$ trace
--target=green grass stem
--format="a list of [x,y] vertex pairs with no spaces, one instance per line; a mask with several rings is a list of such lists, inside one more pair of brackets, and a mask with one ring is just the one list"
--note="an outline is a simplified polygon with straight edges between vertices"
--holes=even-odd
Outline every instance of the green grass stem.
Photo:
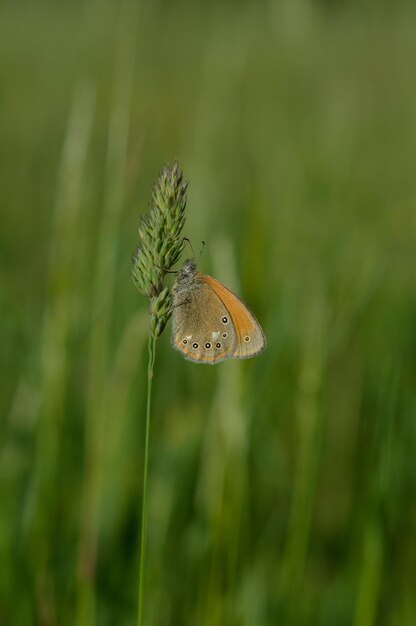
[[142,496],[141,519],[140,544],[139,576],[138,597],[138,626],[143,626],[144,589],[146,548],[147,540],[147,526],[148,514],[147,503],[148,481],[149,450],[150,432],[150,425],[152,386],[154,373],[155,351],[156,338],[149,334],[148,347],[147,393],[145,432],[144,460],[143,465],[143,485]]

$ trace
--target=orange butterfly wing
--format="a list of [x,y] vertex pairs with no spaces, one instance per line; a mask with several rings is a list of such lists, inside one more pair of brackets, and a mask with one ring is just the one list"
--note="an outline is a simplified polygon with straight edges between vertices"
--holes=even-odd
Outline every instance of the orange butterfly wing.
[[221,300],[229,313],[237,336],[237,344],[231,358],[249,358],[261,353],[266,347],[266,338],[258,322],[253,314],[245,304],[232,292],[220,282],[210,276],[199,273],[198,278],[207,284]]

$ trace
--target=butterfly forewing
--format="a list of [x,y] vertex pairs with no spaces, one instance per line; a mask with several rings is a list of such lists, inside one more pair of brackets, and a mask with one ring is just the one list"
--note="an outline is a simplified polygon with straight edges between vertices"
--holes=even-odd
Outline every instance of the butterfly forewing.
[[230,358],[248,358],[256,355],[262,352],[266,346],[266,342],[264,334],[258,322],[255,317],[249,309],[237,296],[221,283],[215,279],[207,275],[200,275],[204,283],[208,285],[221,301],[229,314],[236,337],[236,342]]

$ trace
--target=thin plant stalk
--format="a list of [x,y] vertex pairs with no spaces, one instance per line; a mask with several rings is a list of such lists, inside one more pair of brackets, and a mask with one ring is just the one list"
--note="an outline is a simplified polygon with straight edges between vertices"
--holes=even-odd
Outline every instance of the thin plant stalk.
[[144,460],[143,467],[143,489],[142,498],[141,521],[140,552],[138,603],[138,626],[143,626],[143,600],[144,590],[145,564],[147,537],[147,521],[148,517],[147,504],[148,480],[149,451],[150,429],[151,400],[152,394],[152,385],[154,373],[156,339],[151,335],[149,335],[148,345],[147,396],[145,434]]
[[169,289],[163,285],[165,274],[179,259],[184,247],[184,239],[180,236],[184,225],[188,183],[184,178],[179,166],[176,162],[172,167],[168,166],[164,168],[153,190],[151,208],[148,214],[142,217],[139,226],[139,244],[132,260],[132,278],[139,292],[150,300],[148,353],[147,388],[142,500],[141,517],[137,620],[138,626],[143,626],[144,600],[144,591],[146,556],[148,505],[148,486],[151,403],[155,356],[156,339],[161,335],[171,315],[171,295]]

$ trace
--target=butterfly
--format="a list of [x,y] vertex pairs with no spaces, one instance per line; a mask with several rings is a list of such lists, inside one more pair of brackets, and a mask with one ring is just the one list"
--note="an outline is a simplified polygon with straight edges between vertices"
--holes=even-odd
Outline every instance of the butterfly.
[[214,364],[229,358],[238,359],[250,358],[263,352],[266,346],[266,338],[257,320],[245,304],[230,290],[217,280],[198,271],[194,260],[187,260],[178,274],[173,287],[172,328],[171,343],[185,358],[198,363]]

